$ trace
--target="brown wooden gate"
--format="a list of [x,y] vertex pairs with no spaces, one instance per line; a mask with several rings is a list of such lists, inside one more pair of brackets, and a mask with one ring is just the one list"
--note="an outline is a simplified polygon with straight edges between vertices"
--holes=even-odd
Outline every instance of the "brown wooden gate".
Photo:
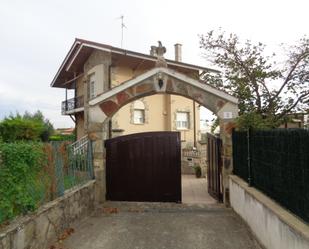
[[106,174],[107,190],[106,199],[118,201],[138,201],[161,202],[181,202],[181,154],[180,134],[177,132],[147,132],[117,137],[105,141],[106,153]]
[[208,188],[208,193],[213,197],[219,201],[221,202],[223,197],[222,190],[222,168],[221,151],[221,147],[222,143],[220,138],[211,134],[207,133],[207,154],[208,168],[207,172]]

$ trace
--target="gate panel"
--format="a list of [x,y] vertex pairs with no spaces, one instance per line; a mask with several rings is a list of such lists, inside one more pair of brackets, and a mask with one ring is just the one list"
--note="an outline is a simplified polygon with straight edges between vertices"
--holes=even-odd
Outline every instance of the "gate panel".
[[223,197],[222,190],[222,170],[221,149],[221,145],[222,143],[220,138],[208,133],[207,134],[207,151],[208,169],[207,173],[208,187],[208,193],[217,200],[221,202]]
[[118,201],[138,201],[161,202],[181,202],[181,155],[180,134],[177,132],[146,132],[113,138],[105,141],[106,153],[106,172],[107,192],[106,199]]

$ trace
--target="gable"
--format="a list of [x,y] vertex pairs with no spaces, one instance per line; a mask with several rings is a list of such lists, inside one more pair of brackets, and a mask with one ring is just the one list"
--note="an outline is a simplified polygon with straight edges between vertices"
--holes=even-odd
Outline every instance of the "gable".
[[[126,63],[134,63],[138,64],[142,62],[147,63],[150,67],[154,67],[157,57],[145,54],[110,46],[108,45],[85,40],[80,39],[76,39],[57,72],[54,78],[51,83],[51,87],[61,87],[65,88],[65,84],[69,81],[73,81],[75,78],[84,73],[84,65],[87,60],[92,53],[96,50],[104,51],[111,54],[111,57],[116,58],[121,61],[129,61]],[[184,72],[187,71],[208,71],[219,72],[212,69],[190,64],[171,60],[165,60],[170,68]]]

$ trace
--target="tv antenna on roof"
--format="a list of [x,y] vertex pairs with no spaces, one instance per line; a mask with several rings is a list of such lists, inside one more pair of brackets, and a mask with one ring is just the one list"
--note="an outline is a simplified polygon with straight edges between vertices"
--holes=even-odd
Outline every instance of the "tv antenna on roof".
[[123,48],[123,34],[124,28],[127,28],[125,24],[124,23],[124,15],[122,15],[117,19],[121,19],[121,48]]

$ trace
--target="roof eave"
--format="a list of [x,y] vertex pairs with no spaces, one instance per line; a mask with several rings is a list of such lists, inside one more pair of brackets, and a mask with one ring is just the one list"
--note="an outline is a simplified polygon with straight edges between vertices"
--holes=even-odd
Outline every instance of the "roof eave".
[[[133,57],[138,58],[154,61],[158,59],[154,56],[149,55],[128,50],[121,49],[116,47],[114,47],[107,45],[94,42],[76,38],[75,41],[72,46],[61,65],[53,79],[52,84],[51,82],[51,87],[54,87],[57,78],[62,70],[69,71],[70,68],[78,54],[84,46],[109,52],[117,54],[120,54]],[[168,65],[185,68],[193,70],[199,70],[208,71],[216,73],[219,73],[220,71],[213,69],[199,66],[182,62],[167,59],[166,61]],[[76,45],[77,45],[80,44],[80,48],[76,51],[73,57],[69,62],[69,65],[66,65],[73,52]]]
[[75,40],[69,51],[65,57],[59,68],[50,85],[52,88],[54,85],[56,80],[63,68],[64,68],[65,64],[69,58],[76,45],[80,44],[82,43],[78,40],[80,39],[75,39]]

